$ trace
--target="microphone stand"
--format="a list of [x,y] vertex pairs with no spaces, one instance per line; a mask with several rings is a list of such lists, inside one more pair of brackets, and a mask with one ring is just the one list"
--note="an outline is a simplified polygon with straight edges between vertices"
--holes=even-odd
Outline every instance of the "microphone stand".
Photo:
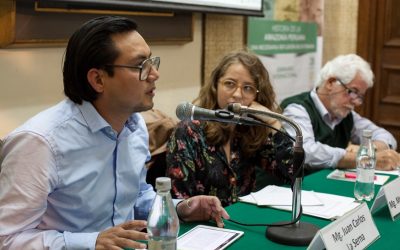
[[292,224],[284,226],[279,226],[282,224],[288,224],[288,222],[281,222],[267,228],[266,233],[266,237],[272,241],[286,245],[301,246],[308,246],[319,229],[318,227],[310,223],[304,222],[300,222],[301,212],[301,193],[302,181],[304,174],[304,158],[305,156],[303,146],[303,139],[301,130],[297,123],[290,119],[280,114],[270,111],[262,111],[249,108],[241,108],[240,113],[258,114],[274,118],[278,120],[284,121],[294,128],[296,135],[294,147],[294,151],[293,166],[295,170],[299,170],[301,174],[297,175],[293,184],[292,207],[292,218],[291,222],[296,222]]

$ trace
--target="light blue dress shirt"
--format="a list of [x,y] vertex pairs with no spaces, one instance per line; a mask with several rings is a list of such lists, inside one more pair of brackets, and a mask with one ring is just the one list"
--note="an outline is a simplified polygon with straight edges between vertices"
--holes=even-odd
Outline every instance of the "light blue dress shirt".
[[145,123],[141,115],[134,113],[118,135],[105,120],[100,116],[91,103],[85,102],[79,106],[68,99],[38,114],[6,137],[0,159],[3,158],[0,175],[0,249],[94,249],[96,240],[100,231],[133,219],[146,219],[155,194],[152,186],[145,182],[146,173],[145,162],[151,157],[148,148],[148,134]]
[[[313,130],[312,122],[308,113],[304,107],[298,104],[289,104],[283,111],[283,115],[289,117],[299,125],[302,131],[303,139],[303,146],[305,153],[305,163],[312,167],[323,168],[335,168],[340,160],[345,156],[347,150],[336,147],[332,147],[326,144],[316,141]],[[397,143],[394,137],[386,130],[376,125],[368,119],[360,116],[359,114],[352,110],[352,113],[354,124],[351,134],[351,142],[357,145],[361,143],[362,133],[363,129],[368,129],[372,130],[372,140],[377,140],[388,143],[386,144],[395,150],[397,147]],[[332,129],[342,121],[338,119],[333,119],[319,98],[316,92],[316,89],[313,89],[310,94],[314,104],[326,124]],[[283,127],[287,130],[290,135],[295,136],[295,132],[293,128],[286,123],[283,123]]]

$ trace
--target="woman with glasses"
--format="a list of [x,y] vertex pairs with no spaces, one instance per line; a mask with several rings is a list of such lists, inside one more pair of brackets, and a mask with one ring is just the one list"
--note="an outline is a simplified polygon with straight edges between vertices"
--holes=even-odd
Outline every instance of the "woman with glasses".
[[[397,143],[394,137],[386,130],[378,126],[368,119],[359,115],[354,109],[362,104],[367,90],[373,86],[373,73],[368,63],[356,54],[339,55],[326,63],[320,71],[315,86],[313,90],[289,97],[282,102],[283,114],[297,122],[300,126],[303,134],[303,146],[306,154],[305,163],[311,172],[322,168],[355,168],[355,161],[363,130],[367,129],[373,131],[372,139],[377,151],[377,169],[386,170],[392,170],[400,166],[400,155],[395,151]],[[287,132],[294,133],[288,126]]]
[[[293,173],[292,164],[292,142],[281,133],[275,132],[282,129],[279,121],[271,118],[260,116],[256,117],[277,130],[265,127],[237,125],[208,121],[181,121],[169,140],[167,152],[167,175],[172,178],[172,195],[177,198],[185,198],[202,194],[218,196],[225,207],[237,201],[239,196],[248,194],[269,184],[278,184],[289,183]],[[213,110],[226,108],[230,103],[236,103],[256,109],[263,110],[279,111],[275,99],[275,94],[269,79],[269,74],[257,56],[246,51],[241,51],[228,54],[222,59],[212,73],[210,81],[203,86],[198,97],[194,100],[194,104],[200,107]]]

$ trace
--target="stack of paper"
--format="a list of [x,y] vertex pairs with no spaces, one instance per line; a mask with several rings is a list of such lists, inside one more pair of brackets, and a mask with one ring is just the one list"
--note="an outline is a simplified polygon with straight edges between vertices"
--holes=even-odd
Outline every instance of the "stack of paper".
[[[292,206],[292,189],[283,187],[272,185],[270,185],[257,192],[249,194],[258,206],[280,206],[278,205],[287,206]],[[313,191],[302,191],[302,206],[322,206],[323,204],[321,200],[317,197]]]
[[[356,199],[342,196],[302,190],[301,193],[301,203],[303,207],[303,213],[309,215],[326,219],[335,219],[361,204],[354,201]],[[292,211],[292,192],[290,188],[276,186],[270,185],[261,190],[239,198],[240,201],[255,204],[261,206],[269,206],[278,209]]]

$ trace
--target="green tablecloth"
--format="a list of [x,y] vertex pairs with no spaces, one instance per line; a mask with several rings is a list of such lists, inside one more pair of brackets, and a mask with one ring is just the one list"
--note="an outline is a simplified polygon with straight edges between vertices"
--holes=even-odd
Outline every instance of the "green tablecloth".
[[[226,208],[232,219],[242,222],[249,223],[272,223],[276,222],[287,221],[291,219],[291,212],[278,210],[264,207],[258,207],[254,205],[239,202]],[[297,247],[278,244],[268,240],[265,236],[266,227],[260,226],[242,226],[226,221],[224,226],[229,229],[239,230],[245,232],[243,236],[228,247],[229,250],[260,249],[306,249],[306,247]],[[400,235],[400,221],[392,221],[387,206],[372,215],[381,236],[378,240],[371,245],[368,249],[396,249],[398,244],[397,239]],[[353,197],[353,191],[354,183],[343,181],[327,179],[326,177],[332,170],[322,170],[304,178],[302,190],[314,190],[314,191]],[[309,222],[321,228],[329,224],[331,221],[303,215],[300,221]],[[195,223],[189,223],[185,224],[181,224],[180,235],[197,225]],[[380,187],[376,185],[375,188],[375,196]],[[391,176],[389,181],[394,179],[396,176]],[[371,206],[373,202],[369,202],[368,205]]]

